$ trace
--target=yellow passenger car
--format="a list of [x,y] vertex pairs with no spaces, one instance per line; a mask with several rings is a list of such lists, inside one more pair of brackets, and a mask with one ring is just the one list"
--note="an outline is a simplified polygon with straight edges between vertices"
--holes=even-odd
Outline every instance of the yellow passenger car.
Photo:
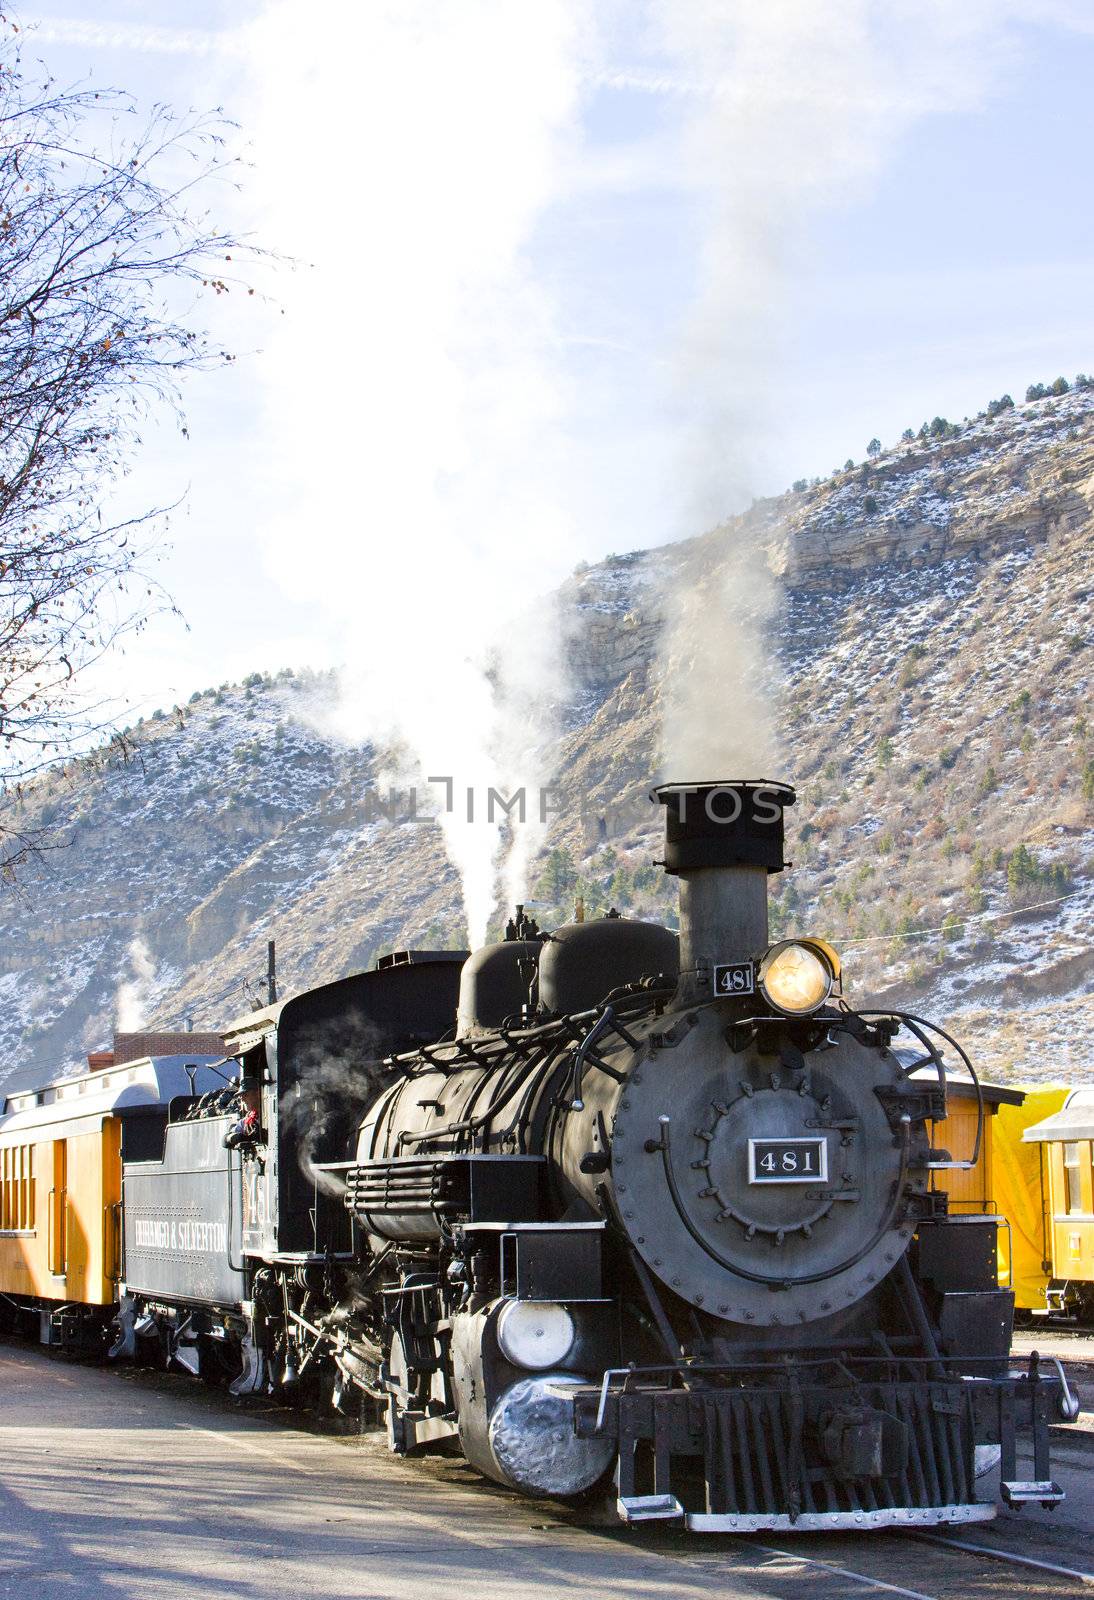
[[1045,1255],[1048,1271],[1044,1307],[1050,1312],[1089,1320],[1094,1319],[1094,1087],[1071,1089],[1059,1110],[1024,1129],[1023,1142],[1039,1148],[1045,1193]]
[[198,1091],[224,1085],[209,1069],[210,1056],[150,1058],[54,1081],[38,1089],[13,1088],[0,1102],[0,1308],[8,1321],[37,1315],[43,1343],[94,1343],[109,1319],[121,1273],[121,1154],[159,1154],[171,1099],[190,1095],[192,1078]]
[[[982,1084],[983,1124],[980,1147],[975,1165],[966,1169],[956,1167],[932,1172],[931,1188],[948,1194],[951,1215],[1003,1215],[996,1190],[996,1125],[1001,1109],[1021,1106],[1024,1096],[1020,1090],[989,1084]],[[968,1162],[974,1154],[979,1116],[976,1088],[970,1079],[950,1076],[947,1086],[947,1114],[944,1120],[933,1125],[932,1146],[939,1152],[945,1151],[955,1162]]]

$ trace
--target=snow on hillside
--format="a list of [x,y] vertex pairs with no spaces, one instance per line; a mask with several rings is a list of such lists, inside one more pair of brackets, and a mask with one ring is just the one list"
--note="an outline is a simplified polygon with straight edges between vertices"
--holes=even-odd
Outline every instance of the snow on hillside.
[[[573,686],[552,760],[564,801],[535,888],[540,921],[568,916],[577,893],[596,909],[673,918],[675,886],[655,867],[660,821],[641,798],[660,762],[659,632],[666,590],[682,566],[714,582],[730,543],[749,538],[780,562],[783,600],[768,640],[784,686],[771,711],[781,727],[782,776],[799,787],[789,837],[794,869],[772,882],[775,931],[813,930],[844,948],[851,996],[907,1005],[950,1022],[996,1075],[1036,1077],[1094,1074],[1091,927],[1094,757],[1089,739],[1094,392],[1084,389],[978,420],[935,440],[905,442],[824,483],[782,496],[685,545],[618,556],[579,571],[561,589]],[[333,685],[326,677],[254,674],[243,684],[208,691],[130,731],[131,753],[74,763],[31,786],[17,821],[58,828],[68,846],[49,852],[0,903],[0,1070],[50,1072],[109,1039],[117,986],[130,976],[129,941],[141,935],[155,965],[145,996],[146,1022],[221,1026],[260,997],[267,938],[275,937],[284,992],[341,975],[393,946],[461,943],[459,890],[436,824],[390,825],[367,802],[380,764],[375,751],[344,746],[318,732]],[[710,627],[733,625],[712,609]]]

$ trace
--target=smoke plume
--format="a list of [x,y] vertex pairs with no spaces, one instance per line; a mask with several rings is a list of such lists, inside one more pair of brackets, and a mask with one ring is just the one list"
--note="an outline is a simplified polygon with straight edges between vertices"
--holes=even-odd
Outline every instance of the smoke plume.
[[[861,202],[903,138],[927,115],[976,108],[1022,45],[1020,26],[1030,21],[1090,28],[1089,14],[1067,0],[976,0],[955,7],[949,0],[899,0],[881,7],[868,0],[765,0],[765,4],[713,4],[708,0],[653,0],[650,9],[657,92],[676,94],[684,110],[682,161],[696,188],[698,292],[680,327],[675,403],[685,420],[680,462],[679,534],[710,527],[743,506],[763,480],[768,445],[776,434],[784,331],[792,294],[810,273],[810,235],[819,217]],[[717,542],[710,558],[683,572],[669,599],[665,640],[665,756],[673,778],[758,775],[774,761],[771,634],[780,599],[761,524],[747,521]]]
[[[460,869],[472,942],[480,941],[494,903],[500,830],[482,817],[487,788],[515,779],[535,785],[543,774],[523,768],[550,730],[531,727],[519,753],[506,740],[506,684],[522,682],[522,644],[507,632],[508,621],[573,565],[577,548],[565,471],[567,398],[553,304],[528,263],[528,245],[545,210],[558,197],[575,135],[584,7],[579,0],[546,0],[529,8],[498,0],[402,0],[348,9],[322,0],[302,27],[298,5],[273,4],[254,30],[250,55],[261,96],[246,121],[255,135],[256,181],[265,188],[264,233],[305,262],[282,289],[286,308],[264,360],[276,454],[266,544],[271,563],[344,660],[337,730],[353,742],[405,740],[428,775],[452,777],[458,804],[443,819],[449,852]],[[470,786],[480,802],[470,823],[464,798]]]
[[115,1024],[119,1032],[139,1032],[146,1025],[149,1009],[155,986],[156,968],[149,946],[139,933],[131,939],[127,947],[127,956],[130,975],[118,984],[115,995]]
[[286,1133],[297,1141],[297,1158],[301,1173],[324,1193],[340,1200],[345,1194],[345,1183],[340,1175],[322,1170],[322,1163],[343,1161],[355,1152],[357,1126],[368,1107],[374,1102],[384,1082],[382,1039],[377,1029],[361,1016],[351,1013],[340,1019],[317,1026],[296,1042],[285,1068],[292,1072],[292,1081],[281,1097],[280,1120]]

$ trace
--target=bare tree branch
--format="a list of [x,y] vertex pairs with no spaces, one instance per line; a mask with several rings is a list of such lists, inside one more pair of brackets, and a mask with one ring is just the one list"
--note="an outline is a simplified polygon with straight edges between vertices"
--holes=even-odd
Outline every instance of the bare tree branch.
[[255,292],[235,276],[234,259],[262,254],[218,228],[194,205],[216,181],[233,179],[238,163],[226,144],[233,130],[220,114],[178,116],[158,105],[142,125],[128,96],[34,80],[22,64],[19,29],[0,15],[0,884],[45,842],[16,831],[10,805],[27,776],[88,742],[98,718],[80,691],[88,667],[170,602],[142,570],[167,507],[153,507],[122,523],[103,518],[102,502],[109,488],[127,472],[140,443],[139,426],[152,409],[168,405],[181,420],[179,384],[184,373],[229,362],[233,356],[210,340],[180,294]]

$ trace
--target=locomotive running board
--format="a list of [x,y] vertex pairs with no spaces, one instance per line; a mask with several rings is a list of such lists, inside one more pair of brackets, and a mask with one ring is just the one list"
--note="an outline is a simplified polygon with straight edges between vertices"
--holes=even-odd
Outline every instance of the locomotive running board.
[[684,1516],[684,1508],[675,1495],[666,1493],[621,1497],[617,1498],[617,1510],[621,1519],[627,1522],[680,1518]]
[[1038,1503],[1045,1508],[1055,1506],[1065,1498],[1065,1494],[1056,1482],[1049,1480],[1029,1480],[1025,1481],[1003,1480],[1000,1485],[1002,1496],[1006,1504],[1020,1508],[1024,1503]]
[[995,1519],[997,1509],[994,1503],[971,1504],[928,1507],[892,1507],[869,1510],[818,1513],[805,1511],[793,1518],[787,1513],[734,1514],[690,1513],[684,1518],[689,1531],[716,1533],[747,1533],[764,1531],[807,1532],[984,1522]]

